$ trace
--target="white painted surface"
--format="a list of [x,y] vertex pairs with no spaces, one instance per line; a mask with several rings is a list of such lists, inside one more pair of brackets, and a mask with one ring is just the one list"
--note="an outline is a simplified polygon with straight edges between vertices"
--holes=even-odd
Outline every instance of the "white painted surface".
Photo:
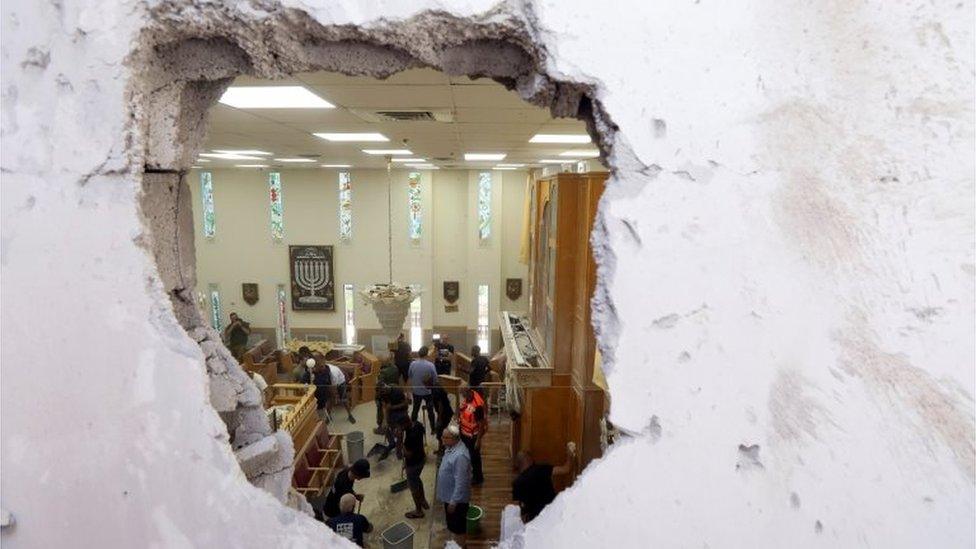
[[[638,434],[617,446],[527,529],[529,547],[689,546],[970,547],[974,544],[973,455],[974,316],[973,199],[973,2],[882,2],[620,3],[611,10],[569,0],[532,3],[534,35],[551,55],[549,72],[597,85],[598,98],[621,130],[615,147],[617,172],[603,205],[615,264],[607,273],[616,324],[600,313],[615,422]],[[79,1],[62,5],[22,1],[3,4],[2,360],[2,499],[17,524],[0,535],[9,547],[92,546],[339,546],[334,537],[245,482],[221,434],[225,428],[208,404],[201,352],[175,322],[148,255],[134,241],[142,231],[136,205],[139,136],[128,144],[124,91],[131,74],[123,62],[149,17],[143,4]],[[492,2],[327,3],[286,1],[324,23],[365,24],[373,29],[430,7],[469,17],[491,8]],[[762,468],[736,472],[739,445],[758,445]],[[657,415],[663,435],[639,434]],[[664,169],[656,178],[640,162]],[[265,17],[251,5],[244,17]]]
[[[294,311],[288,306],[289,322],[293,328],[339,328],[343,325],[341,285],[351,283],[358,288],[388,280],[388,248],[387,174],[385,170],[352,170],[353,200],[353,238],[346,243],[338,239],[338,171],[315,169],[280,170],[285,222],[285,239],[278,244],[270,238],[267,171],[252,169],[211,169],[215,200],[216,232],[213,239],[203,238],[199,174],[195,169],[188,177],[193,198],[198,287],[205,292],[209,283],[216,283],[221,290],[224,325],[230,312],[238,312],[255,327],[274,328],[278,319],[274,292],[277,284],[289,285],[288,245],[332,245],[335,257],[336,312]],[[422,238],[416,245],[408,238],[407,170],[392,171],[393,281],[422,286],[422,320],[425,330],[436,326],[466,326],[473,331],[477,324],[477,284],[488,283],[496,297],[504,294],[503,272],[510,277],[527,278],[527,266],[518,262],[518,240],[521,230],[526,172],[493,172],[492,236],[485,244],[477,240],[477,171],[459,170],[421,171]],[[458,313],[444,313],[443,280],[459,280],[462,286]],[[356,321],[358,328],[380,328],[373,311],[360,300],[356,301]],[[242,282],[258,282],[261,299],[251,307],[241,297]],[[525,296],[513,305],[524,307]],[[506,299],[504,305],[511,308],[513,302]],[[497,299],[491,302],[499,311]]]

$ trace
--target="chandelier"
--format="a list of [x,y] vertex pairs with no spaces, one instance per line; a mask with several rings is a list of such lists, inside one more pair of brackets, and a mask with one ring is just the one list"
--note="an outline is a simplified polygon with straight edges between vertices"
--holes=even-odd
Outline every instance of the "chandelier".
[[365,303],[371,306],[379,321],[382,328],[382,333],[395,340],[401,332],[409,311],[411,302],[420,295],[420,290],[415,288],[401,285],[393,282],[392,265],[392,157],[387,155],[388,217],[388,284],[374,284],[363,289],[360,293]]

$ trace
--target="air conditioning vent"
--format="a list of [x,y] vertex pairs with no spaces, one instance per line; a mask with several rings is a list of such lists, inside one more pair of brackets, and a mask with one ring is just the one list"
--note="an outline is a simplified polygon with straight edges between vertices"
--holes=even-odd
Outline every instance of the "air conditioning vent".
[[442,162],[449,162],[454,161],[454,158],[450,156],[443,156],[439,157],[433,157],[431,158],[435,161]]
[[453,122],[453,114],[449,109],[443,110],[409,109],[384,109],[372,111],[354,109],[350,109],[350,112],[364,121],[373,122]]
[[376,114],[384,118],[397,121],[434,121],[436,120],[433,114],[429,111],[377,111]]

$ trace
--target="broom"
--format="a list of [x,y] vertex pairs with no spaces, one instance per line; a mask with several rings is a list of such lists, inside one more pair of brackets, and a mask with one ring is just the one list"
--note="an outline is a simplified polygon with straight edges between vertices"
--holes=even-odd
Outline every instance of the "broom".
[[395,482],[391,484],[390,489],[391,493],[396,493],[400,492],[404,490],[408,487],[408,482],[405,478],[404,469],[401,468],[401,480]]
[[[408,487],[408,482],[405,478],[404,468],[401,468],[401,480],[393,483],[390,487],[391,493],[396,493],[400,492],[404,490]],[[426,403],[423,407],[422,415],[426,419]],[[424,443],[426,444],[426,440]]]

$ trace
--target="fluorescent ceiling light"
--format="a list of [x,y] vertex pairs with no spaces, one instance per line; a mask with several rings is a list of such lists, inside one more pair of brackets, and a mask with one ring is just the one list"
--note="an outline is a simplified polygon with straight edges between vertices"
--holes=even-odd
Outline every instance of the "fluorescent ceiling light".
[[393,162],[416,163],[425,163],[428,161],[423,158],[396,158],[392,159]]
[[191,166],[191,169],[202,169],[202,167],[201,166],[197,166],[193,165],[195,166]]
[[496,170],[504,170],[508,171],[512,170],[516,170],[518,168],[512,167],[507,167],[495,166],[495,167],[491,169]]
[[321,167],[326,168],[351,168],[352,166],[348,164],[322,164]]
[[317,161],[309,158],[275,158],[274,160],[278,162],[287,163],[311,163]]
[[208,163],[212,161],[207,159],[202,159],[198,158],[196,161],[196,162],[201,163]]
[[228,88],[218,102],[240,109],[293,109],[297,108],[318,109],[327,109],[335,107],[331,104],[302,86],[239,86]]
[[235,167],[242,168],[265,168],[269,167],[268,165],[264,164],[236,164]]
[[537,134],[528,141],[531,143],[587,143],[591,142],[589,135],[585,134]]
[[539,160],[539,163],[546,164],[557,164],[570,163],[573,161],[569,159],[562,159],[564,160],[556,159],[542,159],[544,160]]
[[388,138],[382,134],[378,133],[314,133],[313,135],[326,140],[336,142],[389,142]]
[[509,169],[520,168],[525,166],[525,164],[519,163],[515,164],[501,163],[495,166],[496,168],[505,169]]
[[260,157],[251,155],[246,155],[226,153],[200,153],[199,156],[210,158],[222,159],[227,160],[263,160]]
[[362,153],[363,152],[370,155],[402,155],[413,155],[412,151],[405,149],[362,149]]
[[465,153],[464,157],[466,161],[496,161],[503,160],[507,155],[504,153]]
[[407,166],[414,169],[431,170],[439,169],[440,168],[432,164],[415,164]]
[[595,158],[599,157],[599,150],[570,150],[560,153],[559,156],[564,157],[587,158]]
[[269,156],[273,153],[257,150],[224,150],[214,149],[213,152],[216,153],[226,154],[249,155],[260,155]]

